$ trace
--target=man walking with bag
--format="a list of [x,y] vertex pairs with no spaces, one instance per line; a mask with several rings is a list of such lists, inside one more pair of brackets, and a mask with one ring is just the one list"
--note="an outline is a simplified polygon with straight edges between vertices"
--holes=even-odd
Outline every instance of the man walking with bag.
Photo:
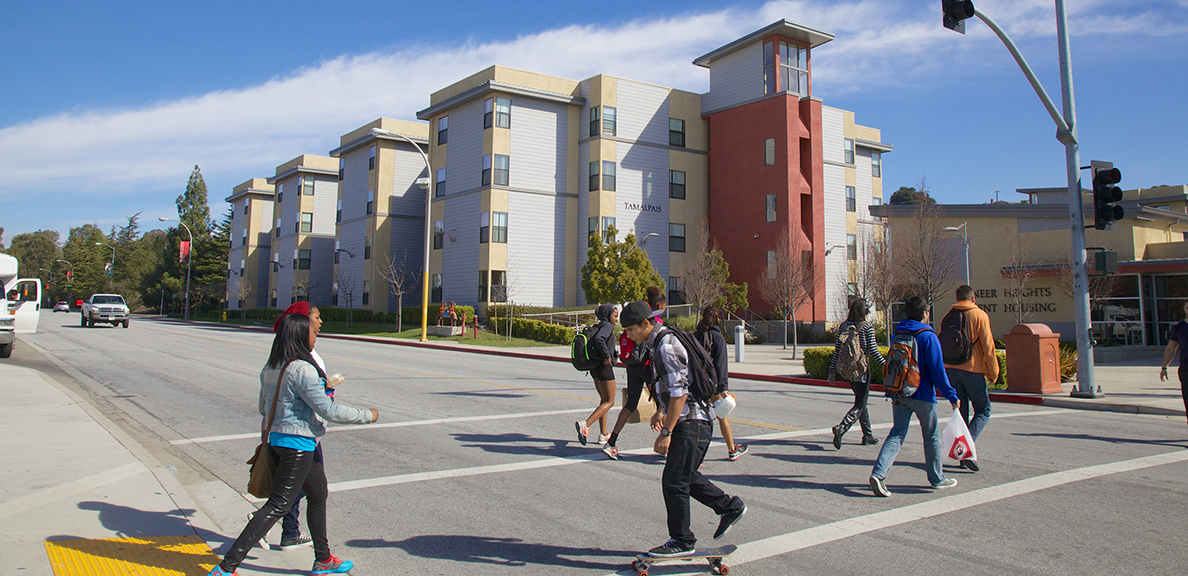
[[[991,406],[988,394],[988,383],[998,381],[999,367],[988,315],[976,305],[975,290],[967,284],[956,289],[956,302],[941,321],[939,338],[947,376],[961,402],[960,413],[963,421],[967,424],[972,438],[975,442],[990,418]],[[980,469],[975,459],[962,459],[961,466],[975,472]],[[970,419],[971,406],[974,415]]]

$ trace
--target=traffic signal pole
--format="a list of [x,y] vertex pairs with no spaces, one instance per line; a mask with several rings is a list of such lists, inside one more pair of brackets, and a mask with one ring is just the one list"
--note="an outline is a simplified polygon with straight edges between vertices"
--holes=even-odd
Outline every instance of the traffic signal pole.
[[1074,282],[1074,303],[1078,357],[1077,386],[1070,394],[1075,397],[1094,398],[1105,396],[1095,384],[1087,269],[1083,198],[1080,177],[1079,145],[1077,140],[1075,107],[1066,12],[1064,0],[1055,0],[1063,108],[1063,113],[1058,110],[1015,45],[1001,28],[988,16],[974,8],[971,1],[941,0],[947,17],[945,26],[949,28],[951,19],[957,24],[971,12],[987,25],[1001,40],[1015,59],[1057,126],[1056,138],[1065,145],[1069,202],[1068,202],[1071,239],[1071,263]]

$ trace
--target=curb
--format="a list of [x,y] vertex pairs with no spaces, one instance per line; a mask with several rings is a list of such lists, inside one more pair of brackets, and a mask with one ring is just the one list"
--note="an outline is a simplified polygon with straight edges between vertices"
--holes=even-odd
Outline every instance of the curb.
[[[1098,403],[1037,395],[1006,392],[989,392],[989,398],[993,402],[1082,410],[1183,417],[1188,414],[1183,410],[1147,406],[1112,403]],[[317,337],[324,338],[441,350],[568,363],[568,358],[539,354],[509,351],[478,349],[462,346],[453,346],[413,341],[402,341],[398,339],[323,333]],[[831,388],[850,389],[848,384],[835,382],[831,385],[828,380],[802,377],[768,375],[737,372],[728,372],[730,378]],[[259,327],[162,317],[158,319],[172,322],[229,327],[270,333],[271,329]],[[883,391],[882,385],[871,384],[871,392]],[[617,367],[624,367],[620,362]]]

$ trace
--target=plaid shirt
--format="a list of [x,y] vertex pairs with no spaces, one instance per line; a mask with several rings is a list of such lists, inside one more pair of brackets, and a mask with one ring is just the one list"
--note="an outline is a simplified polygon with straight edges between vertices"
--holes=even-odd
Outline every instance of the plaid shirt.
[[[652,363],[655,375],[654,388],[656,395],[660,400],[662,414],[666,414],[669,398],[687,396],[689,392],[688,387],[689,372],[687,352],[681,343],[671,334],[659,339],[662,328],[658,324],[653,330],[645,344],[651,352]],[[679,422],[686,420],[712,420],[714,416],[712,407],[707,414],[692,398],[686,400]]]

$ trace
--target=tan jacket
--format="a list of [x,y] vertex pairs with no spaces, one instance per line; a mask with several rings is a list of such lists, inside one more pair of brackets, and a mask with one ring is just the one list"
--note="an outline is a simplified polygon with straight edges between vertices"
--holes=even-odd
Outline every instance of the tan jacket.
[[971,301],[965,300],[956,302],[949,311],[958,310],[964,311],[971,332],[970,337],[973,344],[973,350],[970,360],[964,364],[954,365],[946,364],[946,367],[965,371],[984,374],[988,382],[992,383],[997,380],[999,373],[999,366],[995,350],[994,340],[991,330],[988,315]]

